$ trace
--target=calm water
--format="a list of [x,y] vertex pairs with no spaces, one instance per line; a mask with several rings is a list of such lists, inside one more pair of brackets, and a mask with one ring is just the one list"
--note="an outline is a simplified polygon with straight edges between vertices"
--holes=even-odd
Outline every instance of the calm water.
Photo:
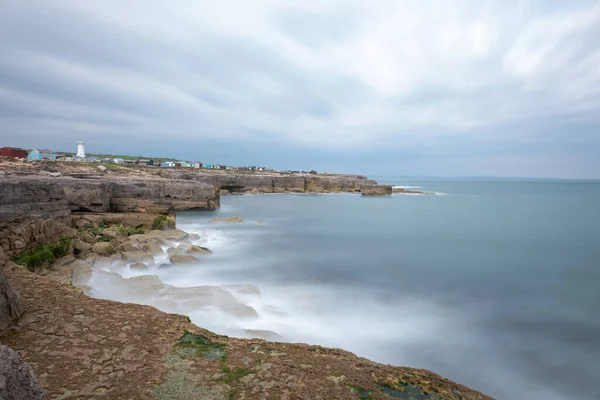
[[[432,196],[397,195],[375,199],[352,194],[322,195],[265,195],[222,198],[222,208],[214,212],[187,212],[178,214],[178,227],[201,234],[214,253],[200,265],[150,271],[167,284],[180,287],[235,284],[256,285],[261,294],[235,295],[239,300],[257,310],[259,319],[240,319],[222,313],[183,309],[196,324],[223,333],[243,335],[243,328],[275,331],[286,339],[343,348],[379,362],[429,369],[500,399],[600,399],[600,182],[585,182],[415,181],[394,183],[440,193]],[[210,217],[239,215],[247,221],[241,224],[209,224]],[[98,295],[120,299],[118,295]]]
[[[184,230],[206,222],[216,215],[242,215],[246,224],[216,226],[224,245],[216,248],[209,282],[254,284],[263,290],[263,304],[255,304],[262,320],[244,326],[273,330],[293,340],[302,340],[344,348],[381,362],[426,368],[502,399],[600,399],[600,182],[504,182],[428,181],[395,183],[447,194],[432,196],[395,195],[387,198],[366,198],[354,195],[278,195],[223,197],[221,210],[214,213],[181,213],[179,223]],[[270,305],[286,312],[286,316],[263,316],[260,309]]]

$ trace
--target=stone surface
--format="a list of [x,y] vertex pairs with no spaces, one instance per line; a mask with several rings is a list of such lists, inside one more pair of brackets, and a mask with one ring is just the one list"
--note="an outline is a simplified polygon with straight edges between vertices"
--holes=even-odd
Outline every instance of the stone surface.
[[186,251],[184,248],[175,247],[171,247],[167,249],[167,253],[169,256],[180,255],[185,255]]
[[43,391],[37,383],[33,370],[27,363],[22,360],[16,352],[7,346],[0,344],[0,399],[5,400],[43,400],[45,397]]
[[102,255],[110,254],[114,252],[114,249],[112,245],[108,242],[98,242],[93,245],[91,249],[94,253]]
[[154,264],[154,258],[152,255],[142,252],[122,252],[121,255],[123,261],[130,262],[140,262],[145,263],[150,265]]
[[212,251],[209,249],[205,247],[195,245],[191,245],[187,250],[186,253],[191,254],[212,254]]
[[148,268],[148,266],[146,264],[142,263],[134,263],[130,265],[130,269],[135,270],[147,270]]
[[148,253],[155,255],[160,255],[164,254],[164,252],[161,246],[155,243],[150,242],[142,245],[142,250]]
[[367,196],[376,196],[391,195],[392,193],[392,186],[388,185],[379,185],[375,186],[366,188],[362,188],[361,191],[362,195]]
[[7,259],[3,252],[0,248],[0,330],[4,329],[16,321],[19,317],[22,311],[21,301],[18,294],[7,279],[1,267],[7,260]]
[[[360,398],[351,393],[352,388],[364,389],[372,399],[388,399],[377,385],[410,385],[427,391],[429,395],[419,397],[443,400],[491,400],[491,398],[425,370],[378,364],[343,350],[296,343],[279,343],[219,336],[193,325],[184,316],[162,312],[153,307],[95,299],[85,296],[80,290],[31,273],[21,268],[6,268],[7,276],[22,295],[28,317],[22,319],[11,334],[0,338],[3,343],[18,351],[22,358],[33,367],[39,383],[49,399],[69,398],[76,399],[139,399],[143,400],[190,399],[312,399],[335,400]],[[197,347],[191,342],[196,339],[208,342],[209,346]],[[226,371],[247,371],[242,374],[233,374]]]
[[176,265],[181,264],[196,264],[200,262],[196,257],[188,255],[180,255],[176,254],[169,257],[170,260],[172,264]]

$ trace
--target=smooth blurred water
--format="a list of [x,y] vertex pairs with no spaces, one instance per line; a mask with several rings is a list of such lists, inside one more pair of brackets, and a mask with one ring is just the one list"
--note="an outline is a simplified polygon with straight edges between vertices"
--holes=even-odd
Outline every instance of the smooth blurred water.
[[[354,194],[229,196],[221,199],[222,208],[214,212],[179,212],[178,228],[202,233],[215,253],[198,268],[162,279],[175,286],[238,284],[255,284],[261,291],[261,298],[247,301],[261,314],[258,321],[230,321],[204,314],[196,323],[225,333],[233,324],[248,329],[269,329],[288,339],[344,348],[377,361],[428,369],[501,399],[600,399],[600,182],[471,181],[391,182],[439,193],[431,196],[399,195],[388,197],[362,197]],[[236,215],[247,220],[241,224],[208,224],[209,218]]]

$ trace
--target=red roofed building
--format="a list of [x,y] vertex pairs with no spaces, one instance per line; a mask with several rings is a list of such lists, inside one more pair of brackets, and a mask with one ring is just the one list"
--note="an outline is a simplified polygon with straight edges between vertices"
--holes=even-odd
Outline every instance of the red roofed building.
[[27,158],[28,155],[26,151],[20,148],[8,147],[4,147],[0,149],[0,156],[10,157],[21,158]]

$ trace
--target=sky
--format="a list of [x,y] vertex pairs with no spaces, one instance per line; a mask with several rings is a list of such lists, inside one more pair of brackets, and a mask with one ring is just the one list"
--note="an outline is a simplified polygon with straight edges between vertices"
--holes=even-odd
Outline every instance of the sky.
[[196,0],[38,0],[18,1],[0,0],[0,146],[37,147],[76,152],[76,142],[84,140],[87,152],[170,157],[216,163],[380,175],[495,176],[579,178],[600,178],[600,1],[491,1],[303,0],[206,1]]

